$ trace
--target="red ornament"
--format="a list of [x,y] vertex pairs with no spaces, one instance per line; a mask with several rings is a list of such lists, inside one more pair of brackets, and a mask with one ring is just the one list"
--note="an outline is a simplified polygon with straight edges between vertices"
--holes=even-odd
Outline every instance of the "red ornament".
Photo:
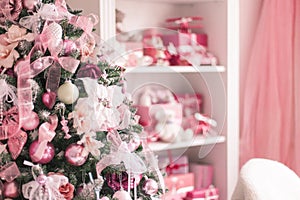
[[47,92],[42,95],[42,101],[44,104],[48,109],[52,109],[56,101],[56,93],[54,92],[49,91],[51,90],[47,90]]
[[17,182],[13,181],[11,182],[5,182],[4,185],[4,196],[8,198],[17,198],[19,195],[18,186]]
[[41,164],[46,164],[50,162],[53,158],[55,154],[55,149],[53,144],[49,142],[47,143],[47,147],[45,149],[41,159],[36,158],[34,155],[36,152],[40,144],[39,144],[38,140],[36,140],[30,144],[29,151],[29,155],[32,161],[33,162]]
[[65,157],[68,163],[75,166],[79,166],[83,165],[86,161],[88,157],[88,152],[84,151],[84,146],[79,144],[70,144],[67,148],[65,152]]
[[145,181],[143,185],[143,189],[145,193],[149,195],[153,195],[157,193],[158,189],[158,184],[155,180],[151,179],[149,179]]
[[22,128],[25,130],[33,130],[38,127],[40,120],[39,122],[39,118],[38,114],[32,111],[26,114],[27,118],[22,122]]

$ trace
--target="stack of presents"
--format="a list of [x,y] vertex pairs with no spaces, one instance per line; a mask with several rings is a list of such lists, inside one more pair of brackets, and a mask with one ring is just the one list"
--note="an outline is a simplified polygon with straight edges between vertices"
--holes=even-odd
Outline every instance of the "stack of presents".
[[[202,26],[199,22],[203,18],[198,16],[194,16],[192,17],[183,17],[167,19],[165,23],[165,28],[148,29],[141,32],[132,31],[130,32],[121,32],[121,28],[117,28],[118,35],[117,38],[121,43],[125,45],[124,50],[127,54],[125,57],[127,61],[122,66],[187,66],[192,65],[197,66],[204,65],[213,66],[217,65],[217,58],[212,53],[208,51],[208,35],[201,30]],[[116,26],[122,22],[120,19]]]
[[167,157],[159,157],[160,168],[165,175],[165,183],[167,190],[166,194],[164,195],[162,199],[167,200],[219,200],[219,192],[217,188],[213,184],[213,166],[208,164],[193,163],[189,163],[187,156],[181,156],[176,159],[172,160],[172,156]]
[[[209,136],[212,126],[216,125],[214,120],[201,114],[202,97],[199,93],[191,94],[174,94],[167,88],[157,84],[152,84],[141,88],[133,94],[133,100],[137,110],[137,115],[140,115],[139,122],[143,126],[149,142],[154,142],[158,141],[168,143],[173,143],[191,140],[197,135],[204,135]],[[188,156],[172,156],[170,150],[167,150],[169,156],[159,156],[159,160],[160,168],[165,175],[165,183],[168,190],[163,199],[168,200],[178,200],[182,199],[189,200],[195,199],[200,200],[216,200],[219,198],[218,189],[213,186],[213,166],[207,164],[189,163]]]

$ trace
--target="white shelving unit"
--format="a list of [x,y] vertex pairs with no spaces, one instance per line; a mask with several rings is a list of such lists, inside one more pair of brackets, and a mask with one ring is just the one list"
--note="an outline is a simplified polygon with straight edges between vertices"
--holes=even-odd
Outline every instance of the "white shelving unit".
[[140,67],[126,67],[126,73],[192,73],[213,72],[225,72],[225,67],[223,66],[144,66]]
[[[201,66],[195,67],[191,66],[161,67],[128,67],[126,75],[128,82],[128,90],[134,92],[137,87],[155,82],[159,82],[169,87],[172,91],[181,93],[186,92],[197,92],[202,93],[204,97],[204,112],[210,114],[218,123],[217,131],[220,135],[216,138],[204,139],[200,137],[195,138],[192,144],[189,142],[184,142],[171,144],[153,143],[149,147],[163,153],[163,149],[175,151],[179,149],[188,149],[184,152],[193,161],[198,161],[214,164],[214,184],[219,188],[220,194],[220,200],[229,200],[236,184],[239,169],[238,167],[239,135],[239,0],[90,0],[89,4],[81,4],[81,8],[85,9],[85,5],[92,12],[100,16],[100,23],[99,30],[101,38],[105,41],[115,37],[115,8],[122,10],[126,15],[124,22],[127,31],[147,28],[152,27],[162,27],[165,19],[173,17],[186,16],[203,16],[202,24],[204,27],[203,31],[208,34],[208,50],[217,56],[220,65],[214,67],[208,66]],[[206,157],[199,160],[198,155],[199,147],[207,146],[212,141],[216,143]],[[69,0],[70,5],[73,3]]]
[[207,136],[197,135],[199,136],[195,136],[192,140],[188,141],[184,141],[171,143],[159,142],[153,142],[149,143],[149,148],[156,152],[161,151],[173,150],[177,149],[186,148],[197,147],[203,145],[216,144],[225,142],[226,140],[225,136]]

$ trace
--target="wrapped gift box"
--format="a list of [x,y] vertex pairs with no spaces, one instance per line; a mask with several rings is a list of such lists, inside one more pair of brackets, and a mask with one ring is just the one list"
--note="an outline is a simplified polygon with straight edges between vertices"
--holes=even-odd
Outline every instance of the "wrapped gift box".
[[169,34],[161,35],[161,37],[163,41],[164,46],[168,46],[171,43],[173,43],[175,47],[184,46],[186,45],[199,44],[205,47],[207,47],[207,42],[208,38],[207,34],[186,33],[181,33],[179,32],[175,34]]
[[190,172],[194,173],[195,175],[195,188],[196,190],[200,190],[204,188],[207,188],[212,184],[213,180],[213,166],[211,165],[206,164],[190,163]]
[[[159,124],[157,123],[162,123],[162,127],[165,128],[166,126],[170,126],[174,125],[181,126],[182,120],[182,105],[179,103],[167,103],[165,104],[155,104],[148,106],[144,106],[136,105],[137,111],[136,115],[140,116],[139,122],[143,127],[144,125],[144,129],[148,134],[148,138],[152,141],[156,141],[156,139],[160,139],[158,137],[161,133],[155,127]],[[162,118],[160,122],[157,115],[157,114],[160,113],[167,116],[163,117]],[[181,130],[178,130],[178,134],[179,132]]]
[[185,117],[195,114],[193,113],[201,112],[201,108],[203,100],[202,99],[202,95],[198,93],[193,93],[195,94],[177,94],[175,95],[177,100],[182,104],[183,114],[184,118]]
[[219,190],[212,185],[210,187],[206,189],[196,190],[188,192],[187,191],[186,198],[185,196],[184,200],[218,200],[219,198]]
[[188,157],[186,156],[165,156],[161,157],[163,156],[159,157],[159,165],[160,169],[168,175],[175,174],[185,174],[189,172],[189,164]]
[[176,174],[165,177],[165,184],[168,191],[162,198],[163,199],[167,199],[169,200],[174,199],[174,195],[175,196],[179,197],[176,199],[181,199],[185,197],[186,197],[187,192],[193,191],[194,189],[194,174],[192,173],[189,173],[185,174]]

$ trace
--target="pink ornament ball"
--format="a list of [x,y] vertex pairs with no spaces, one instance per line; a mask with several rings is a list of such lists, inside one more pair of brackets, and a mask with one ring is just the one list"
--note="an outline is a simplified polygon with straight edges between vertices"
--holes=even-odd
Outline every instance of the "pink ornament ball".
[[31,10],[33,10],[35,7],[39,2],[39,0],[24,0],[23,2],[23,6],[28,9]]
[[143,189],[145,193],[149,195],[153,195],[157,193],[158,191],[158,184],[155,180],[151,179],[149,179],[145,181],[143,185]]
[[75,42],[71,40],[67,40],[69,39],[65,40],[64,39],[63,46],[64,55],[68,55],[66,56],[70,55],[76,51],[77,47]]
[[26,116],[27,117],[22,123],[22,128],[25,130],[29,130],[27,131],[33,130],[38,127],[39,123],[40,123],[38,114],[32,111],[26,114]]
[[45,149],[41,159],[36,158],[34,155],[38,148],[39,144],[38,140],[36,140],[30,144],[29,151],[29,155],[32,161],[32,162],[42,164],[46,164],[48,163],[54,158],[55,154],[55,148],[53,144],[49,142],[48,141],[47,145],[46,149]]
[[19,195],[18,185],[17,182],[14,181],[10,182],[5,182],[3,185],[5,186],[3,187],[4,193],[3,193],[6,198],[17,198]]
[[122,190],[115,192],[113,196],[113,199],[124,200],[132,200],[131,196],[130,195],[127,191],[123,190]]
[[88,157],[88,153],[84,151],[84,146],[79,144],[70,144],[67,148],[65,152],[65,157],[68,163],[69,163],[74,166],[79,166],[83,165],[86,161]]

